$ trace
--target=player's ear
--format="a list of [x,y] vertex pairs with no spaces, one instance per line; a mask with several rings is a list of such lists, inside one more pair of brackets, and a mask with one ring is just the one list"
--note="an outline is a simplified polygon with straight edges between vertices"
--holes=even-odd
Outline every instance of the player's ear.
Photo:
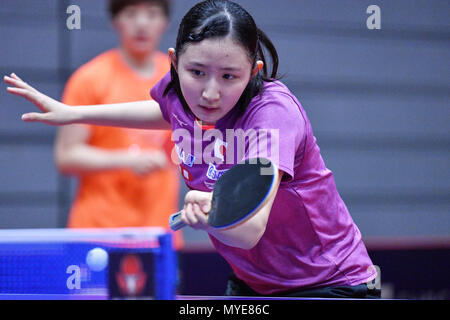
[[168,54],[170,58],[172,66],[174,67],[177,72],[177,60],[175,52],[175,49],[173,48],[169,48],[168,50]]
[[263,67],[264,66],[264,62],[260,60],[256,61],[256,62],[255,66],[252,71],[251,77],[254,77]]

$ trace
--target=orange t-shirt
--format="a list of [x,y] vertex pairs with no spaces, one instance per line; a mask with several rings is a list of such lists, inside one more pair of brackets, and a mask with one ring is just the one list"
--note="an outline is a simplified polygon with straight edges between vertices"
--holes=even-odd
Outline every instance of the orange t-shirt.
[[[113,150],[118,149],[136,149],[147,150],[151,149],[165,150],[169,163],[167,167],[153,172],[143,177],[136,175],[133,171],[126,169],[92,172],[80,175],[78,190],[69,216],[68,227],[75,228],[87,228],[149,226],[157,226],[168,228],[168,217],[178,209],[179,175],[177,168],[170,162],[172,148],[171,131],[134,129],[87,125],[91,133],[87,144],[100,148]],[[91,105],[126,102],[150,99],[150,89],[169,71],[170,63],[167,55],[159,52],[154,55],[154,75],[149,78],[143,78],[133,71],[122,59],[117,48],[101,54],[81,67],[70,77],[63,94],[63,102],[70,105]],[[175,246],[179,249],[182,245],[181,232],[176,232],[175,237]]]

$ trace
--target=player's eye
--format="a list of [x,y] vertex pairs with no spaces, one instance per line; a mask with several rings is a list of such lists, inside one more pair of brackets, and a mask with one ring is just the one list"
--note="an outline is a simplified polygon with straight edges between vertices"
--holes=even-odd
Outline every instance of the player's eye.
[[225,74],[224,73],[223,78],[227,80],[232,80],[236,78],[234,75],[229,74]]
[[192,75],[197,76],[195,77],[200,77],[204,75],[205,73],[202,71],[195,69],[191,69],[190,71]]

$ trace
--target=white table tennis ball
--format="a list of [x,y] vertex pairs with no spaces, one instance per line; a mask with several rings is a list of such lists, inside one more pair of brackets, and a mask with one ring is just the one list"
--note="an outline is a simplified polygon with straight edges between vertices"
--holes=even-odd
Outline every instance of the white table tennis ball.
[[86,262],[89,268],[94,271],[101,271],[105,269],[108,263],[108,254],[104,249],[97,247],[88,251],[86,258]]

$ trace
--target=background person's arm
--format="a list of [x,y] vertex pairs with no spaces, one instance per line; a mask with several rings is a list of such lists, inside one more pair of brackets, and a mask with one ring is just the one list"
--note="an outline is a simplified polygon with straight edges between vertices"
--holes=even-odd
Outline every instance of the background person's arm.
[[55,144],[55,162],[63,174],[80,174],[88,172],[109,170],[116,169],[128,169],[140,175],[144,175],[149,173],[154,170],[165,167],[167,163],[167,158],[164,152],[160,151],[147,151],[131,152],[127,149],[113,150],[109,150],[89,145],[88,140],[90,136],[90,128],[87,126],[74,124],[61,127],[58,132]]

